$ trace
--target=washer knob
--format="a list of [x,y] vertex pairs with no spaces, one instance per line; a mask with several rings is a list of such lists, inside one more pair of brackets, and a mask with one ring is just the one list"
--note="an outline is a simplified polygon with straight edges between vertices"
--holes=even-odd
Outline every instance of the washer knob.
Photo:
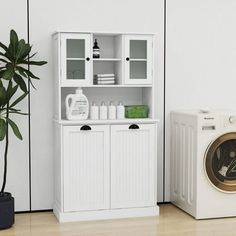
[[230,116],[229,119],[229,123],[232,124],[236,123],[236,116]]

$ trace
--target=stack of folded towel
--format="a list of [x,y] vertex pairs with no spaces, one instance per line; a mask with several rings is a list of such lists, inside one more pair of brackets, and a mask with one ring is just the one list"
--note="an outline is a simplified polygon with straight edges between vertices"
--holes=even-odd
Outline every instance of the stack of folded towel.
[[94,84],[101,85],[110,85],[115,84],[115,74],[95,74],[94,77]]

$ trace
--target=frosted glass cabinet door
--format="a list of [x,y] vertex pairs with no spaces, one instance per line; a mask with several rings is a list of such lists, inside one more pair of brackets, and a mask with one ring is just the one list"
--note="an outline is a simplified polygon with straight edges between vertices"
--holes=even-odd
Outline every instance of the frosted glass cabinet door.
[[91,34],[71,34],[65,33],[61,35],[61,80],[62,86],[81,86],[90,84],[90,75],[91,65],[90,67],[91,59]]
[[155,169],[155,149],[154,145],[155,141],[155,124],[138,124],[133,130],[131,125],[115,125],[111,126],[111,208],[125,208],[138,207],[153,206],[156,204],[155,183],[156,170]]
[[126,35],[125,38],[125,73],[125,84],[151,84],[152,82],[152,62],[153,64],[152,57],[152,36],[146,35]]
[[88,128],[84,126],[66,126],[63,128],[64,156],[64,212],[105,209],[109,208],[109,203],[110,169],[109,152],[110,148],[109,137],[109,126],[103,125],[88,126],[92,129],[90,130],[83,130],[83,127]]

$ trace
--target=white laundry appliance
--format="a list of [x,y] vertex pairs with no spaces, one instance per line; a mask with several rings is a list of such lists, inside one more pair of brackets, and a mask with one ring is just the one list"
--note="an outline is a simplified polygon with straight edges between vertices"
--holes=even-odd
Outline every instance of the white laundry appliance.
[[198,219],[236,216],[236,112],[220,111],[175,111],[171,113],[171,199],[172,203]]

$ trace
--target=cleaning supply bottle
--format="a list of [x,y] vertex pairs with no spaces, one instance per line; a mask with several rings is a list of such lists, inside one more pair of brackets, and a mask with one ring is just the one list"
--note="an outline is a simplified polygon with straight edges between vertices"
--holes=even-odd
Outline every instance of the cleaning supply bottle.
[[100,120],[107,120],[108,110],[107,112],[107,107],[105,103],[106,102],[102,102],[100,106],[99,112],[99,116]]
[[122,102],[118,102],[120,103],[117,105],[117,119],[124,119],[125,117],[125,108]]
[[116,119],[116,107],[113,102],[110,102],[110,104],[108,108],[108,117],[111,121],[112,120]]
[[84,120],[88,118],[89,108],[89,103],[87,98],[83,93],[82,89],[81,88],[77,88],[75,94],[71,94],[67,95],[65,103],[66,105],[66,116],[68,120]]
[[94,120],[98,120],[99,118],[99,108],[95,102],[93,102],[90,108],[90,119]]

